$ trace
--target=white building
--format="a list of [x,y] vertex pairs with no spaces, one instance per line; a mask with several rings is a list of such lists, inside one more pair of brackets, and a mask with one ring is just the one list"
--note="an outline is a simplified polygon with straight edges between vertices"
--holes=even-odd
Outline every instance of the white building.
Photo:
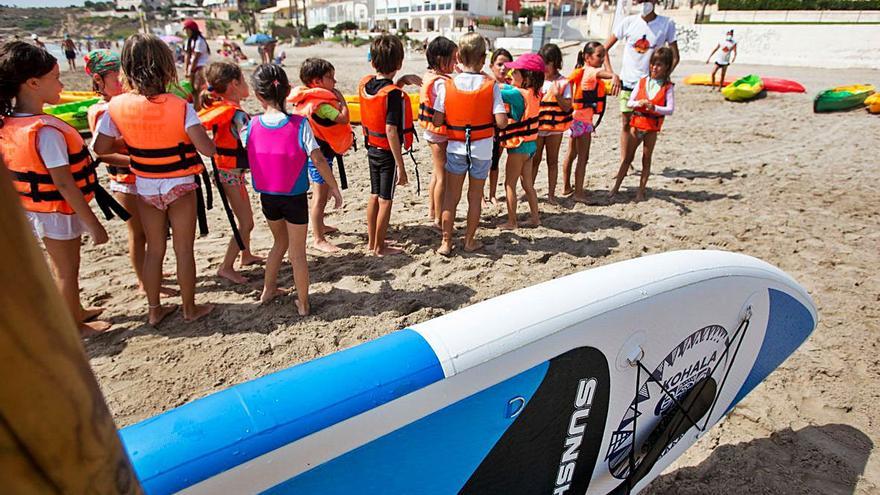
[[474,19],[499,17],[503,15],[504,4],[505,0],[375,0],[374,20],[376,25],[385,29],[403,29],[415,31],[441,31],[456,28],[464,28]]
[[154,10],[167,6],[171,4],[170,0],[115,0],[115,6],[116,10],[136,10],[145,5]]
[[373,0],[345,0],[333,2],[311,2],[307,10],[308,14],[309,26],[324,24],[331,28],[340,23],[348,21],[356,23],[360,28],[365,30],[370,28],[370,13],[372,9]]

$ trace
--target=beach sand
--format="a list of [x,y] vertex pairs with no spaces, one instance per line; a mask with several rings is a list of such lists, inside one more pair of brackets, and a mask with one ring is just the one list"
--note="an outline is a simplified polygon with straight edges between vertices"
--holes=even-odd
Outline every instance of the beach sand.
[[[632,203],[637,177],[628,176],[618,202],[611,204],[604,198],[618,165],[618,109],[615,101],[593,138],[587,186],[596,205],[577,204],[565,197],[557,207],[546,204],[546,165],[542,165],[537,185],[544,226],[503,233],[497,228],[505,214],[504,206],[484,211],[479,236],[487,247],[476,255],[458,251],[450,259],[434,254],[439,238],[429,225],[425,194],[431,167],[427,146],[417,144],[423,192],[417,197],[410,163],[411,186],[397,190],[389,237],[405,246],[405,254],[381,259],[365,254],[365,206],[370,188],[364,149],[345,157],[350,184],[344,208],[327,217],[342,232],[330,238],[345,249],[335,256],[310,252],[312,317],[298,318],[290,296],[259,308],[262,267],[243,269],[249,285],[233,285],[215,275],[230,235],[220,203],[210,212],[211,234],[196,241],[198,301],[215,303],[217,309],[202,322],[186,325],[178,312],[155,330],[145,325],[147,301],[139,292],[126,253],[125,227],[118,220],[107,223],[111,242],[83,248],[82,279],[84,304],[105,306],[116,331],[85,342],[92,366],[120,428],[224,388],[345,348],[509,291],[592,267],[675,249],[722,249],[750,254],[781,267],[807,288],[817,303],[821,321],[813,337],[649,488],[647,493],[879,493],[880,467],[874,444],[880,439],[878,352],[880,301],[878,206],[880,119],[861,111],[815,116],[811,111],[811,94],[832,85],[880,81],[880,71],[734,66],[737,74],[752,72],[797,79],[808,88],[808,94],[773,94],[752,103],[728,103],[707,88],[677,85],[677,113],[667,120],[656,150],[648,202]],[[369,69],[365,50],[325,46],[286,50],[288,74],[298,84],[298,62],[309,56],[323,56],[335,63],[340,89],[349,95]],[[252,243],[255,253],[265,255],[272,243],[253,192],[257,226]],[[423,57],[413,52],[402,72],[423,73]],[[64,74],[68,89],[88,89],[82,74]],[[706,72],[709,66],[685,64],[677,70],[676,80],[694,72]],[[283,267],[282,284],[292,286],[290,265]],[[169,247],[165,272],[174,273],[174,255]],[[574,51],[567,50],[565,70],[573,67]],[[248,110],[258,111],[255,100],[248,101]],[[521,220],[528,206],[520,204]]]

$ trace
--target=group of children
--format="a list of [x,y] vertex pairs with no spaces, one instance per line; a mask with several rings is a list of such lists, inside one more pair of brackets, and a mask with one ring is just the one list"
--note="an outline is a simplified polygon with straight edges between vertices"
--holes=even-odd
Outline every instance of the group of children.
[[[88,205],[93,196],[107,215],[113,210],[128,221],[128,252],[140,287],[148,299],[148,323],[155,326],[177,308],[161,304],[161,296],[178,293],[162,285],[162,267],[170,232],[176,263],[184,321],[196,321],[211,312],[211,304],[195,304],[195,228],[205,229],[206,200],[210,204],[211,180],[201,156],[211,157],[213,178],[234,232],[217,275],[240,284],[247,281],[234,267],[266,262],[261,303],[282,294],[276,280],[286,252],[293,266],[297,313],[309,314],[306,244],[308,224],[312,224],[313,247],[330,253],[340,250],[325,237],[336,229],[323,221],[330,197],[339,209],[343,198],[331,167],[338,161],[340,180],[345,188],[342,156],[354,144],[348,108],[336,86],[334,65],[324,59],[305,59],[300,70],[302,85],[293,89],[283,68],[270,63],[258,66],[248,82],[236,63],[214,62],[205,69],[204,107],[198,114],[191,104],[168,91],[178,82],[173,55],[166,43],[151,35],[134,34],[126,41],[119,56],[105,49],[88,53],[85,68],[103,101],[89,108],[88,121],[94,137],[89,151],[80,135],[63,121],[42,112],[43,105],[57,103],[62,89],[57,62],[46,50],[16,40],[0,45],[0,156],[10,171],[35,234],[43,241],[60,290],[84,336],[108,330],[110,324],[98,319],[102,309],[84,309],[80,303],[78,281],[81,234],[88,232],[96,245],[108,241],[107,233]],[[411,153],[418,123],[431,150],[433,171],[429,188],[429,215],[441,235],[438,254],[452,254],[455,213],[468,177],[465,252],[483,247],[477,236],[486,180],[490,181],[487,201],[495,203],[501,152],[507,150],[504,184],[508,213],[503,229],[517,229],[517,182],[521,183],[531,210],[527,226],[540,224],[535,182],[542,155],[546,149],[550,202],[555,202],[559,148],[565,133],[572,139],[563,167],[563,193],[585,202],[584,179],[595,115],[603,113],[605,80],[617,77],[605,68],[602,44],[587,42],[570,77],[561,75],[562,53],[554,44],[515,59],[503,48],[492,53],[486,73],[487,44],[479,34],[467,33],[457,43],[440,36],[427,45],[427,74],[397,76],[405,55],[400,38],[386,34],[373,39],[369,57],[376,74],[365,76],[358,85],[363,137],[369,162],[370,194],[367,206],[368,250],[379,256],[399,253],[402,249],[387,239],[395,188],[409,183],[403,155]],[[634,144],[623,160],[613,192],[617,190],[640,143],[645,143],[641,189],[643,193],[655,137],[671,107],[670,63],[660,49],[654,56],[650,77],[643,79],[632,98]],[[250,238],[255,224],[246,184],[248,170],[274,241],[265,261],[250,251]],[[252,91],[265,112],[249,117],[240,104]],[[405,86],[422,86],[419,110],[415,116]],[[106,165],[111,195],[97,182],[97,163]],[[316,185],[309,205],[309,183]]]

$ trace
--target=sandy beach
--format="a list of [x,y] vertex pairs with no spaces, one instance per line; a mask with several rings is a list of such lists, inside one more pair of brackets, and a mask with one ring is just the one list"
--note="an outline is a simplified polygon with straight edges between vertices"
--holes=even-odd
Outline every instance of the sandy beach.
[[[243,268],[248,285],[235,285],[215,275],[231,232],[219,203],[209,214],[211,234],[196,240],[197,301],[214,303],[217,309],[203,321],[185,325],[179,312],[156,329],[146,326],[147,299],[139,292],[127,257],[125,226],[117,220],[106,224],[112,240],[103,246],[84,246],[81,278],[84,304],[103,307],[116,330],[85,342],[88,355],[119,428],[225,388],[372,339],[403,327],[538,282],[638,256],[679,249],[723,249],[752,255],[781,267],[807,288],[818,305],[820,320],[813,337],[646,491],[655,494],[769,493],[868,494],[880,492],[880,462],[875,445],[880,441],[880,416],[875,405],[880,395],[880,276],[880,233],[878,229],[880,119],[862,110],[836,114],[813,115],[810,98],[820,89],[841,84],[880,82],[880,70],[843,70],[735,65],[731,72],[793,78],[807,86],[808,94],[769,94],[765,99],[739,104],[727,102],[709,88],[677,85],[677,113],[667,120],[657,146],[647,202],[633,203],[637,176],[628,176],[618,200],[610,205],[605,196],[618,165],[619,111],[614,103],[594,136],[588,171],[589,206],[564,198],[557,207],[546,203],[546,165],[542,165],[537,186],[544,225],[510,232],[497,229],[507,210],[502,206],[485,210],[479,236],[487,247],[474,255],[457,250],[451,259],[436,255],[440,236],[430,228],[425,192],[431,168],[428,147],[416,145],[423,191],[418,197],[410,167],[411,186],[397,190],[389,235],[406,249],[403,255],[381,258],[365,254],[365,207],[370,187],[364,148],[345,157],[350,186],[344,193],[346,205],[327,219],[341,230],[330,239],[345,249],[334,256],[310,251],[312,317],[298,318],[291,297],[258,307],[263,267]],[[298,85],[299,62],[312,55],[333,61],[341,91],[354,94],[358,80],[370,71],[365,50],[324,45],[307,48],[286,48],[288,75]],[[257,207],[252,249],[259,255],[267,254],[272,238]],[[67,89],[88,90],[85,74],[63,73]],[[420,74],[426,69],[423,55],[412,53],[402,71]],[[682,64],[673,79],[708,70],[706,65]],[[574,66],[574,49],[566,50],[564,73]],[[290,265],[283,267],[281,284],[292,287]],[[165,271],[174,273],[173,252],[169,249]],[[246,108],[259,111],[255,99]],[[520,203],[521,219],[528,207]]]

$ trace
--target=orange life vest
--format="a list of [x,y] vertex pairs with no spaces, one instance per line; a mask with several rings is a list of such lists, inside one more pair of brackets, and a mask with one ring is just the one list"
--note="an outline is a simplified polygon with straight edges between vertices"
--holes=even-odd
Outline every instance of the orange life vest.
[[605,90],[605,85],[599,78],[595,76],[595,71],[590,77],[584,78],[584,68],[579,68],[573,71],[568,80],[572,84],[573,90],[572,107],[574,111],[573,117],[578,120],[592,123],[594,115],[599,113],[599,118],[594,125],[598,125],[604,115],[607,97]]
[[449,140],[469,142],[481,139],[492,138],[495,133],[495,118],[493,112],[493,100],[495,85],[495,80],[485,77],[483,82],[477,90],[471,91],[459,89],[452,79],[447,79],[444,84],[446,93],[445,108],[446,134]]
[[[366,91],[366,84],[375,78],[375,75],[367,75],[360,81],[358,90],[359,96],[362,126],[366,145],[383,149],[390,150],[390,145],[385,131],[386,127],[387,101],[388,95],[391,91],[400,90],[397,86],[392,84],[384,87],[375,95],[369,95]],[[402,136],[402,149],[411,150],[414,134],[412,108],[409,95],[401,91],[404,109],[404,120],[399,128]]]
[[[510,149],[515,148],[526,142],[536,141],[537,137],[541,99],[534,94],[533,90],[529,89],[516,88],[524,98],[525,106],[523,114],[519,120],[510,120],[506,128],[499,130],[499,142],[502,147]],[[506,105],[509,119],[513,119],[509,109],[509,105]]]
[[214,160],[217,167],[224,170],[239,169],[249,169],[247,153],[232,125],[234,116],[242,108],[238,105],[227,101],[219,101],[199,111],[198,115],[205,129],[211,131],[217,151]]
[[[630,119],[630,126],[641,131],[652,132],[660,132],[665,117],[647,108],[638,107],[634,109],[633,113]],[[666,102],[666,94],[672,83],[665,83],[652,98],[648,98],[647,91],[647,78],[642,77],[639,82],[635,99],[642,100],[648,99],[654,106],[665,106]]]
[[433,119],[435,111],[434,106],[436,95],[433,90],[435,82],[439,79],[447,81],[451,80],[449,75],[439,74],[429,70],[423,77],[423,82],[420,91],[420,100],[418,120],[421,127],[435,134],[446,134],[446,126],[434,126]]
[[[132,184],[135,183],[135,175],[131,173],[129,167],[115,165],[105,164],[110,179],[118,183]],[[97,123],[108,108],[108,102],[100,102],[88,108],[87,115],[88,127],[94,137]],[[101,162],[100,158],[95,160],[96,165]]]
[[293,90],[288,100],[293,106],[293,113],[302,116],[307,117],[317,141],[321,146],[325,155],[331,155],[341,156],[353,145],[353,136],[351,124],[342,124],[320,117],[317,113],[318,107],[323,104],[328,104],[341,111],[343,103],[339,101],[335,93],[323,88],[310,88],[299,86]]
[[147,178],[169,178],[196,175],[204,170],[202,161],[184,128],[187,102],[183,99],[167,93],[150,98],[132,93],[127,93],[115,97],[110,101],[108,110],[115,125],[122,135],[128,149],[131,159],[130,168],[135,175]]
[[71,215],[75,212],[54,184],[51,176],[40,156],[38,146],[38,131],[44,127],[53,127],[63,134],[66,143],[71,172],[78,188],[83,194],[87,202],[93,198],[99,186],[94,164],[81,136],[72,126],[51,115],[40,114],[31,116],[15,117],[4,117],[0,129],[0,155],[11,173],[14,187],[18,193],[24,209],[33,212],[51,212]]
[[[540,103],[539,126],[539,131],[556,132],[563,132],[570,127],[573,119],[572,114],[572,110],[564,111],[557,100],[557,96],[549,91],[543,95]],[[561,81],[565,82],[563,86],[558,92],[561,96],[564,92],[564,86],[569,83],[563,79],[551,83],[558,85]]]

